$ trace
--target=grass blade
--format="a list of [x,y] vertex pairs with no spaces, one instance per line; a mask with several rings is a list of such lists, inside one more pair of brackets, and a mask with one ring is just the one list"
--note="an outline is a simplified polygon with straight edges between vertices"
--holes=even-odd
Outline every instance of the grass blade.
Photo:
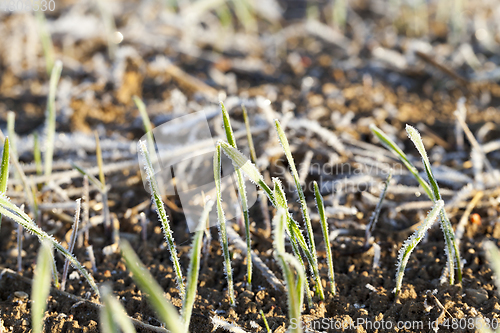
[[133,96],[133,100],[136,105],[138,109],[143,122],[144,129],[146,133],[147,137],[148,148],[151,155],[154,151],[155,153],[155,148],[153,136],[153,130],[151,122],[149,117],[147,113],[146,107],[144,103],[139,97],[135,96]]
[[[382,131],[373,124],[370,127],[371,131],[375,134],[386,148],[395,154],[413,175],[422,187],[430,199],[435,202],[440,199],[440,197],[439,190],[432,187],[419,175],[418,171],[409,160],[405,153]],[[460,256],[451,224],[444,209],[440,212],[441,218],[441,224],[446,244],[447,262],[449,273],[449,280],[450,284],[454,284],[454,265],[455,261],[458,263],[457,268],[457,274],[459,282],[462,280]],[[428,173],[429,181],[432,178],[437,188],[437,184],[433,176],[429,177]],[[423,144],[419,144],[417,148],[419,151],[423,148]],[[431,171],[429,166],[425,166],[426,162],[424,161],[425,169]],[[415,139],[421,141],[419,133],[418,137],[414,135]],[[422,155],[422,159],[428,155]],[[439,197],[436,197],[436,193],[439,194]],[[417,134],[419,132],[414,129]],[[452,259],[454,255],[456,259]]]
[[[104,177],[103,164],[102,153],[99,136],[98,136],[97,132],[94,132],[96,143],[96,157],[99,170],[99,178],[102,188],[106,189],[105,176]],[[104,225],[108,231],[111,226],[110,215],[108,201],[107,191],[105,190],[101,192],[103,207],[104,221]],[[119,239],[118,231],[114,227],[113,230],[114,235],[113,240]]]
[[218,225],[220,242],[222,247],[224,258],[224,268],[228,285],[228,294],[230,301],[231,306],[236,306],[234,295],[233,279],[232,274],[231,259],[228,247],[227,233],[226,228],[226,222],[222,205],[221,180],[221,146],[217,144],[215,152],[213,164],[214,170],[214,176],[216,188],[216,193],[218,220]]
[[144,266],[128,242],[124,241],[120,241],[120,247],[128,269],[133,273],[133,278],[141,290],[146,293],[147,298],[151,305],[156,311],[160,318],[166,325],[168,330],[169,330],[173,333],[184,333],[183,328],[184,326],[177,311],[173,305],[169,303],[167,299],[163,296],[164,292],[157,282],[153,278],[149,272]]
[[250,153],[250,155],[252,163],[256,163],[257,158],[253,140],[251,132],[249,120],[246,107],[242,104],[243,117],[246,129],[247,139],[249,147]]
[[[5,194],[7,189],[9,172],[9,139],[5,138],[2,156],[2,159],[0,169],[0,193],[4,193]],[[1,229],[2,216],[0,213],[0,227]]]
[[185,324],[185,328],[184,332],[189,332],[189,326],[197,290],[198,279],[200,266],[203,235],[206,229],[203,225],[208,227],[208,221],[210,212],[213,206],[213,201],[209,200],[206,204],[199,221],[193,241],[192,249],[190,255],[190,261],[187,279],[186,292],[183,302],[182,313],[182,317]]
[[484,249],[486,250],[487,258],[493,271],[494,275],[494,281],[496,285],[498,290],[500,290],[500,251],[492,241],[487,241],[484,245]]
[[270,328],[264,313],[263,310],[260,310],[260,314],[264,323],[266,330],[267,333],[272,333],[271,329]]
[[[303,291],[305,279],[305,273],[303,268],[299,261],[293,256],[285,252],[284,237],[285,227],[287,223],[287,216],[286,212],[283,208],[279,208],[277,213],[273,219],[274,231],[274,235],[273,244],[275,252],[275,257],[282,269],[284,278],[286,282],[290,324],[289,327],[289,332],[296,333],[301,333],[302,330],[300,318],[302,307]],[[297,282],[295,282],[295,278],[290,266],[294,267],[297,273]]]
[[54,49],[51,37],[49,32],[47,26],[46,18],[44,12],[40,10],[35,12],[36,21],[37,21],[38,28],[46,65],[46,71],[49,76],[54,66]]
[[365,243],[364,247],[368,250],[371,235],[378,221],[378,220],[382,206],[383,201],[385,198],[389,184],[392,178],[392,171],[393,173],[392,167],[389,172],[389,174],[385,182],[384,188],[380,195],[379,200],[375,209],[372,215],[371,216],[368,224],[365,231]]
[[51,72],[49,87],[49,92],[47,104],[46,115],[46,136],[44,162],[45,164],[44,175],[49,177],[52,172],[52,168],[54,148],[54,144],[56,128],[56,113],[55,102],[57,86],[61,75],[62,69],[62,62],[59,60],[55,62]]
[[164,234],[171,256],[172,261],[176,275],[177,286],[183,298],[185,293],[185,288],[181,269],[175,244],[170,227],[167,213],[166,213],[155,176],[155,173],[146,144],[142,141],[139,141],[139,151],[140,151],[144,161],[145,170],[147,175],[147,179],[149,183],[152,199],[156,207],[157,213],[163,229]]
[[[81,199],[77,199],[76,201],[76,205],[74,221],[71,236],[70,242],[68,245],[68,251],[69,253],[73,253],[74,247],[78,233],[78,228],[80,217]],[[65,289],[66,282],[69,266],[69,260],[66,259],[64,264],[63,273],[61,281],[61,290],[64,291]]]
[[96,177],[89,173],[84,169],[75,163],[72,164],[73,168],[74,168],[84,176],[87,176],[88,180],[102,193],[106,191],[106,189],[105,187]]
[[[237,178],[238,192],[242,208],[245,226],[245,231],[247,250],[247,287],[251,290],[252,276],[252,270],[251,247],[250,224],[248,209],[248,203],[246,190],[245,185],[245,181],[243,177],[242,172],[235,163],[234,165]],[[221,106],[222,112],[223,122],[228,142],[233,148],[237,149],[236,141],[234,135],[230,122],[229,115],[223,103],[221,102]]]
[[46,240],[50,241],[53,247],[57,249],[63,256],[69,260],[73,267],[79,271],[81,275],[83,275],[96,294],[99,296],[99,291],[92,277],[82,265],[78,262],[76,258],[51,236],[41,229],[18,207],[11,203],[6,196],[2,194],[0,197],[0,213],[10,218],[34,235],[42,242]]
[[329,230],[327,221],[325,213],[323,198],[319,190],[318,184],[314,180],[314,187],[316,203],[318,210],[319,215],[322,228],[323,236],[325,244],[327,257],[327,261],[329,270],[329,274],[331,291],[334,296],[336,293],[336,288],[334,271],[333,262],[330,244],[329,237]]
[[[274,195],[278,204],[277,209],[282,208],[288,214],[287,219],[287,226],[286,230],[289,236],[292,249],[294,254],[306,272],[306,269],[301,255],[299,249],[299,244],[302,244],[301,247],[306,256],[306,258],[310,258],[309,248],[307,248],[305,240],[296,221],[292,219],[289,215],[288,210],[288,206],[285,194],[282,187],[281,181],[277,178],[273,178],[274,188]],[[306,278],[305,282],[306,294],[308,300],[308,304],[311,308],[313,305],[312,298],[309,291],[310,289],[308,280]],[[314,275],[314,270],[310,272]]]
[[396,297],[398,297],[402,285],[402,281],[404,274],[405,269],[411,253],[425,235],[427,231],[432,225],[438,217],[439,213],[444,206],[444,202],[440,200],[436,202],[436,203],[433,209],[430,211],[420,227],[418,228],[412,236],[405,241],[402,247],[399,252],[398,259],[398,266],[396,276],[396,287],[395,289]]
[[39,136],[37,132],[35,132],[34,135],[34,158],[36,169],[36,174],[38,175],[42,175],[43,171],[42,160],[40,146]]
[[44,322],[44,315],[47,305],[47,300],[50,292],[50,288],[52,264],[52,250],[50,241],[44,240],[42,244],[37,257],[37,261],[34,274],[31,297],[32,302],[31,303],[32,325],[33,333],[42,333]]
[[113,332],[119,333],[118,326],[123,333],[137,333],[132,322],[121,303],[114,297],[111,288],[105,285],[101,287],[101,292],[103,300],[104,306],[100,310],[100,316],[101,328],[102,332]]
[[[288,141],[284,132],[278,120],[275,120],[275,125],[278,135],[280,141],[286,156],[292,174],[299,198],[302,213],[306,227],[307,234],[308,238],[308,246],[311,252],[313,260],[312,265],[314,265],[317,272],[318,270],[317,255],[312,226],[304,193],[301,185],[299,176],[293,159]],[[317,293],[322,301],[324,298],[323,288],[320,282],[316,288]],[[321,282],[320,281],[319,276],[315,276],[317,281]]]
[[390,139],[386,134],[377,127],[371,123],[370,129],[387,149],[396,155],[412,174],[420,184],[431,200],[434,200],[434,196],[432,191],[428,183],[419,175],[418,171],[409,160],[406,154],[397,146],[395,142]]
[[[457,273],[459,282],[462,281],[460,254],[451,223],[448,218],[444,207],[441,212],[441,225],[445,238],[447,259],[450,284],[454,284],[454,272],[455,260],[457,267]],[[442,200],[439,188],[432,171],[428,157],[419,132],[410,125],[406,125],[406,130],[410,138],[421,155],[424,166],[434,197],[433,201]]]

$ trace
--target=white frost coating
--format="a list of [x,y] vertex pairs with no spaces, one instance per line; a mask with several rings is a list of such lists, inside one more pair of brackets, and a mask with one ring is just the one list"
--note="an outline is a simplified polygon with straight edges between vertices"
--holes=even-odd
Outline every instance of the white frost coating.
[[298,119],[296,120],[292,120],[288,123],[288,127],[293,129],[302,128],[315,133],[328,145],[333,148],[339,153],[345,156],[347,153],[343,144],[334,132],[321,126],[318,122],[306,119]]
[[404,243],[399,252],[398,256],[398,260],[396,278],[396,296],[401,289],[402,281],[404,275],[404,271],[407,263],[409,259],[410,255],[413,250],[425,235],[427,231],[437,219],[440,211],[444,207],[444,202],[440,200],[436,202],[434,207],[428,214],[426,218],[417,230]]
[[148,152],[145,141],[139,141],[138,145],[140,150],[142,159],[143,159],[144,169],[147,176],[147,181],[150,187],[151,199],[155,204],[158,217],[164,233],[165,239],[167,243],[176,275],[176,283],[181,295],[184,295],[185,291],[183,280],[182,273],[178,259],[178,256],[172,234],[169,224],[169,220],[162,201],[156,180],[154,176],[155,174]]
[[227,143],[219,140],[219,145],[221,146],[222,150],[232,161],[239,168],[248,176],[250,180],[256,184],[263,180],[262,176],[255,166],[251,163],[249,159],[247,158],[241,153],[236,149],[232,147]]
[[227,322],[224,319],[217,316],[213,316],[212,318],[211,316],[212,325],[213,323],[214,327],[213,331],[218,330],[216,329],[221,328],[229,332],[236,333],[246,333],[248,332],[244,330],[235,324]]
[[375,269],[380,267],[380,262],[381,248],[379,244],[377,243],[373,243],[374,255],[372,268]]

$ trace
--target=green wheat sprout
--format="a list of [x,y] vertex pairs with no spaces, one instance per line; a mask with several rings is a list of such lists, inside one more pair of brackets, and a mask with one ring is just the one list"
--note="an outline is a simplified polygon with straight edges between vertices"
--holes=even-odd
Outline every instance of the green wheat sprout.
[[[235,171],[237,178],[238,192],[242,207],[243,214],[245,226],[245,230],[247,250],[247,287],[251,290],[252,276],[251,242],[250,229],[250,223],[248,209],[248,203],[246,190],[245,185],[245,181],[242,174],[241,170],[233,163]],[[237,149],[237,146],[233,131],[230,122],[229,115],[223,103],[221,102],[222,115],[226,136],[228,142],[233,148]]]
[[[378,137],[386,148],[394,153],[412,174],[425,191],[428,196],[434,203],[442,198],[436,181],[433,175],[427,155],[419,133],[416,129],[408,125],[406,129],[410,138],[414,143],[422,158],[424,167],[431,186],[419,175],[418,171],[409,160],[405,153],[383,132],[373,124],[370,127],[371,131]],[[448,218],[444,207],[440,213],[441,227],[445,238],[447,261],[449,276],[449,283],[454,285],[454,267],[456,262],[457,273],[459,284],[462,280],[461,265],[460,255],[451,223]]]
[[43,240],[37,258],[33,281],[31,297],[31,305],[32,327],[33,333],[42,333],[44,322],[44,315],[47,304],[47,300],[50,292],[50,288],[52,264],[52,249],[51,242],[47,240]]
[[[99,292],[93,278],[81,264],[77,260],[74,256],[70,253],[58,242],[51,236],[41,229],[31,220],[29,216],[18,207],[10,202],[8,198],[4,194],[0,194],[0,212],[1,214],[10,218],[32,234],[38,237],[41,243],[45,240],[50,241],[52,246],[58,250],[66,259],[68,259],[72,266],[79,271],[82,276],[86,279],[93,290],[99,297]],[[55,268],[55,264],[53,260],[53,268]],[[53,275],[57,276],[57,274],[53,271]]]
[[[284,239],[285,231],[285,227],[287,223],[287,216],[286,212],[283,208],[279,208],[277,213],[273,219],[274,230],[273,231],[274,235],[273,244],[275,257],[281,267],[286,282],[289,316],[290,323],[289,332],[294,333],[301,333],[302,331],[300,320],[304,290],[305,272],[302,266],[297,259],[297,258],[285,252],[285,244]],[[296,282],[292,267],[297,271],[297,280]]]
[[[278,120],[275,120],[275,125],[278,135],[280,141],[292,173],[301,206],[302,214],[305,222],[308,239],[308,245],[311,252],[313,261],[312,264],[316,271],[318,265],[317,260],[316,245],[315,247],[314,235],[308,210],[307,203],[300,181],[298,173],[293,159],[288,141],[282,128]],[[314,273],[316,280],[316,291],[322,301],[324,298],[324,294],[320,279],[318,274]]]
[[132,272],[134,281],[145,294],[152,307],[157,313],[161,320],[165,323],[168,330],[172,333],[185,333],[184,328],[185,327],[175,307],[164,297],[164,293],[162,289],[159,285],[153,278],[147,269],[142,263],[130,245],[127,241],[121,241],[120,244],[122,255],[125,260],[127,268]]
[[323,198],[319,190],[318,184],[314,180],[314,187],[316,203],[319,215],[322,228],[322,231],[326,249],[328,269],[329,276],[332,295],[336,295],[336,288],[334,271],[332,255],[329,238],[329,230],[327,221],[325,213],[324,204]]
[[[290,218],[289,218],[287,222],[288,224],[286,230],[289,236],[293,252],[299,262],[306,272],[306,269],[301,255],[300,255],[298,242],[297,241],[297,234],[302,235],[296,221]],[[273,178],[274,190],[274,195],[276,199],[278,206],[283,209],[288,213],[288,205],[281,181],[277,178]],[[306,294],[309,306],[312,307],[313,303],[310,293],[309,281],[307,279],[304,281],[305,285]]]
[[110,287],[106,285],[101,287],[101,293],[104,305],[104,306],[100,308],[100,318],[101,330],[102,332],[117,333],[121,332],[126,333],[136,333],[136,331],[130,317],[128,317],[124,308],[118,300],[113,296],[112,291]]
[[[2,159],[0,167],[0,193],[5,194],[7,190],[8,181],[9,169],[9,142],[8,138],[5,138],[3,150],[2,155]],[[0,213],[0,227],[1,229],[2,216]]]
[[397,271],[396,276],[396,287],[395,289],[396,297],[398,297],[400,292],[405,269],[411,253],[425,235],[427,231],[437,219],[440,211],[444,207],[444,203],[442,200],[438,200],[435,204],[434,208],[430,211],[425,219],[419,228],[415,231],[413,235],[405,241],[402,247],[399,252],[398,259]]
[[222,205],[221,180],[221,146],[217,144],[215,152],[213,164],[214,170],[214,176],[216,188],[217,203],[218,225],[220,242],[222,247],[224,258],[224,268],[228,285],[228,293],[230,301],[231,306],[236,306],[234,295],[233,278],[232,274],[231,259],[229,251],[228,244],[226,225],[226,221]]
[[[493,279],[496,286],[499,291],[500,289],[500,251],[493,241],[485,241],[483,247],[486,253],[486,256],[493,271]],[[488,327],[489,325],[481,318],[480,322],[476,321],[476,328],[479,332],[484,333],[493,333],[494,331]],[[497,329],[496,332],[500,332],[500,329]]]
[[[307,259],[314,277],[316,284],[321,284],[318,267],[308,246],[306,240],[296,222],[291,217],[287,207],[283,207],[283,200],[279,200],[275,194],[264,181],[263,177],[254,164],[249,161],[242,153],[225,142],[219,141],[218,146],[220,146],[222,150],[236,165],[239,168],[245,173],[252,182],[256,184],[265,192],[273,206],[277,209],[281,207],[286,209],[287,217],[288,221],[287,226],[287,230],[292,241],[292,247],[295,241],[306,257]],[[298,253],[294,251],[295,254],[300,257]]]
[[165,210],[164,206],[156,180],[155,173],[146,144],[142,141],[139,141],[139,149],[143,158],[144,166],[150,188],[152,200],[155,204],[158,217],[161,223],[164,234],[171,256],[171,260],[174,266],[174,269],[176,273],[176,278],[178,289],[183,297],[185,293],[185,288],[182,273],[176,248],[169,222],[168,216]]
[[214,203],[212,200],[208,200],[205,205],[204,209],[200,218],[193,241],[192,249],[190,255],[190,260],[187,278],[186,288],[186,292],[183,303],[181,314],[182,314],[182,318],[185,324],[185,328],[184,332],[188,333],[190,321],[197,291],[197,287],[201,257],[201,250],[203,243],[203,236],[205,231],[209,224],[209,215],[212,209]]

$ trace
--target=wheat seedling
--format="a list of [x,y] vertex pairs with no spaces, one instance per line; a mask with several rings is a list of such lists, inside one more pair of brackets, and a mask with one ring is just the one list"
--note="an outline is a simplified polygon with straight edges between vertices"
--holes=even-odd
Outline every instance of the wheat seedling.
[[[441,197],[437,183],[431,171],[430,164],[418,131],[411,126],[407,126],[407,131],[411,139],[419,151],[423,161],[425,170],[431,184],[427,183],[419,174],[418,171],[409,160],[405,153],[383,132],[373,124],[370,127],[371,131],[378,137],[386,148],[394,153],[412,174],[424,190],[430,199],[435,202],[442,199]],[[457,264],[457,273],[459,282],[462,281],[460,254],[455,239],[455,237],[451,223],[448,218],[446,212],[443,207],[440,213],[441,221],[441,227],[445,238],[448,270],[449,274],[449,283],[454,285],[454,271],[455,261]]]
[[[242,174],[241,170],[233,163],[235,169],[236,177],[237,175],[238,192],[242,208],[245,226],[245,230],[247,250],[247,287],[251,290],[252,276],[252,270],[251,247],[250,225],[248,209],[248,203],[246,190],[245,185],[245,181]],[[231,125],[228,113],[223,103],[221,102],[222,115],[226,136],[228,142],[233,148],[237,149],[237,145]]]
[[329,237],[329,230],[327,221],[325,213],[323,198],[319,190],[318,184],[314,180],[314,187],[316,203],[319,215],[322,228],[322,231],[326,249],[328,267],[329,269],[329,276],[332,295],[336,295],[336,288],[334,271],[333,262],[330,244]]
[[[96,157],[99,170],[99,179],[103,189],[105,189],[101,192],[103,207],[104,221],[104,225],[108,231],[111,226],[110,215],[108,201],[107,191],[104,173],[103,168],[103,164],[102,153],[99,136],[98,136],[97,132],[94,132],[95,136],[96,146]],[[118,230],[115,228],[113,228],[113,240],[119,239]]]
[[148,299],[152,306],[156,311],[160,318],[166,325],[168,329],[173,333],[184,333],[184,326],[178,313],[174,307],[163,295],[163,290],[153,278],[137,256],[127,241],[120,241],[120,247],[128,269],[133,273],[133,278],[141,290],[146,293]]
[[270,328],[264,313],[263,310],[260,310],[260,314],[264,323],[266,330],[267,333],[272,333],[271,329]]
[[40,11],[35,11],[35,15],[38,27],[39,32],[46,65],[46,69],[48,76],[51,73],[54,65],[54,49],[51,37],[47,27],[46,17],[43,11],[39,10]]
[[37,259],[34,275],[31,298],[31,304],[32,326],[33,333],[42,333],[44,321],[44,315],[47,304],[47,301],[50,291],[51,273],[52,249],[50,241],[44,240],[41,245]]
[[[77,261],[75,257],[70,253],[59,243],[51,236],[41,229],[18,207],[10,202],[8,198],[4,194],[0,194],[0,213],[10,218],[34,235],[37,236],[40,241],[47,240],[51,242],[53,247],[57,249],[63,256],[69,260],[73,267],[79,271],[85,278],[96,294],[99,295],[98,289],[92,277],[81,264]],[[56,272],[53,272],[54,280],[57,276]],[[53,265],[53,269],[55,269],[55,263],[52,259]],[[55,280],[54,284],[58,287],[58,282]]]
[[221,181],[221,146],[217,144],[215,152],[213,164],[214,170],[214,176],[216,188],[217,213],[218,215],[218,225],[220,242],[222,247],[224,258],[224,268],[228,285],[228,293],[230,301],[231,306],[236,306],[234,295],[233,279],[232,274],[231,259],[229,251],[228,244],[226,226],[226,222],[222,204]]
[[190,255],[190,261],[187,278],[186,287],[186,293],[183,302],[182,310],[181,312],[183,320],[185,324],[185,328],[184,332],[188,333],[190,321],[197,291],[197,287],[200,265],[202,242],[204,233],[209,224],[209,215],[213,205],[213,201],[210,200],[206,202],[205,207],[200,218],[198,227],[193,240],[192,249]]
[[185,288],[183,280],[182,273],[174,240],[172,234],[172,232],[170,228],[168,216],[165,209],[155,177],[155,173],[146,144],[142,141],[139,141],[139,150],[143,159],[145,172],[146,172],[148,183],[149,183],[152,200],[155,205],[158,216],[161,223],[164,234],[171,256],[172,261],[176,275],[177,286],[182,296],[185,294]]
[[[287,230],[289,237],[293,252],[299,262],[302,266],[305,272],[306,270],[301,254],[300,256],[299,247],[297,243],[297,239],[296,234],[298,233],[302,235],[296,221],[295,221],[289,217],[288,222]],[[283,190],[281,181],[277,178],[273,178],[274,190],[274,194],[279,209],[280,207],[288,213],[288,206],[285,194]],[[303,282],[305,283],[306,294],[309,306],[312,307],[313,303],[310,293],[309,281],[307,279]],[[305,245],[305,239],[304,242]]]
[[104,306],[100,308],[100,320],[101,328],[102,332],[118,333],[120,332],[119,328],[124,333],[136,333],[134,326],[130,318],[121,304],[113,295],[111,288],[105,285],[101,287],[101,293],[104,305]]
[[399,252],[398,259],[398,263],[396,277],[396,286],[395,290],[396,296],[397,298],[401,289],[402,281],[405,269],[411,253],[425,235],[427,231],[437,219],[440,211],[444,206],[444,202],[441,200],[437,200],[435,204],[434,208],[430,211],[425,219],[419,228],[415,232],[412,236],[405,241],[402,247]]
[[[7,137],[4,142],[1,165],[0,166],[0,193],[1,193],[5,194],[7,189],[8,182],[9,168],[9,141]],[[2,216],[0,213],[0,227],[1,229]]]
[[[69,253],[73,253],[74,247],[78,233],[78,228],[80,216],[81,200],[82,199],[77,199],[76,202],[76,206],[74,220],[71,237],[68,246],[68,251]],[[64,264],[63,273],[61,281],[61,290],[64,291],[66,283],[69,266],[69,261],[70,260],[66,259]]]
[[[495,244],[491,241],[485,241],[483,247],[486,253],[486,256],[489,262],[491,268],[493,272],[493,279],[496,286],[499,291],[500,289],[500,251]],[[494,331],[490,328],[491,324],[486,323],[483,318],[476,318],[476,329],[481,333],[494,333]],[[496,333],[500,333],[500,328],[496,327]]]
[[49,85],[49,93],[47,102],[46,117],[46,139],[45,143],[44,166],[44,175],[49,177],[52,172],[52,168],[54,149],[54,144],[56,128],[56,111],[55,102],[57,86],[61,75],[62,69],[62,62],[59,60],[54,63],[51,73]]
[[[220,146],[222,150],[249,178],[253,182],[259,186],[266,194],[273,206],[277,209],[281,207],[286,210],[288,222],[287,227],[287,231],[292,241],[292,247],[295,241],[306,257],[313,273],[314,278],[317,284],[321,282],[316,264],[314,266],[314,259],[305,239],[296,222],[293,220],[288,211],[288,207],[283,203],[285,200],[279,198],[269,187],[264,181],[262,176],[254,164],[253,164],[239,151],[223,141],[219,141],[218,146]],[[294,252],[298,257],[298,261],[300,256],[294,248]],[[284,192],[282,196],[284,199]]]
[[[282,128],[278,120],[275,120],[275,125],[279,138],[292,173],[301,206],[301,209],[305,224],[308,237],[308,245],[313,259],[312,263],[313,269],[318,270],[317,255],[313,231],[306,201],[297,170],[293,159],[288,141]],[[324,295],[319,274],[314,273],[316,280],[316,291],[321,300],[324,300]]]
[[[279,208],[278,211],[273,220],[274,230],[274,234],[273,245],[276,259],[280,265],[286,282],[289,313],[289,319],[291,324],[288,330],[292,333],[301,333],[302,331],[300,318],[302,306],[304,282],[306,278],[303,267],[295,257],[285,252],[284,234],[287,221],[287,216],[286,212],[283,208]],[[297,283],[292,270],[292,266],[294,267],[297,273]]]

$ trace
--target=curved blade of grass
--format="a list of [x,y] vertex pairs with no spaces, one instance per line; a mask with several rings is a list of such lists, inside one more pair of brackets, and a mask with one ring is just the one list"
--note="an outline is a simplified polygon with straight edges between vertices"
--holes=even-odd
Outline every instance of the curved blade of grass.
[[185,292],[185,288],[181,269],[175,244],[172,234],[167,213],[166,213],[155,176],[155,173],[146,144],[142,141],[139,141],[139,149],[144,161],[144,166],[150,188],[152,199],[156,207],[157,213],[160,220],[166,241],[171,255],[171,259],[176,273],[176,279],[178,288],[183,298]]
[[[448,218],[444,207],[441,211],[441,226],[445,237],[447,258],[449,275],[449,283],[454,285],[454,268],[456,260],[457,272],[459,282],[462,282],[461,263],[460,254],[451,223]],[[436,180],[432,172],[431,166],[419,132],[410,125],[406,125],[406,130],[410,139],[414,144],[421,156],[428,179],[429,179],[430,185],[434,195],[434,201],[441,200],[441,194]]]
[[44,162],[45,164],[44,175],[49,177],[52,172],[52,168],[54,148],[54,144],[56,128],[56,113],[55,102],[57,86],[61,75],[62,69],[62,62],[58,59],[54,64],[51,73],[49,85],[49,92],[47,104],[46,117],[46,136]]
[[324,204],[323,198],[319,190],[318,184],[314,180],[314,187],[316,203],[318,210],[319,215],[322,228],[323,236],[325,244],[327,256],[327,261],[329,270],[329,274],[331,291],[334,296],[336,293],[335,277],[334,272],[333,262],[330,244],[329,237],[329,230],[325,213]]
[[427,231],[437,219],[440,211],[444,207],[444,203],[442,200],[438,200],[433,208],[429,213],[419,228],[415,231],[413,235],[405,241],[402,247],[399,252],[398,259],[398,263],[396,277],[396,287],[395,289],[396,297],[398,297],[402,285],[402,281],[404,274],[405,269],[411,253],[425,235]]
[[101,194],[106,191],[106,188],[96,177],[89,173],[84,169],[75,163],[72,164],[73,168],[74,168],[84,176],[87,176],[89,181],[101,192]]
[[402,163],[403,163],[416,179],[422,187],[427,194],[431,200],[435,201],[433,192],[428,183],[419,175],[418,171],[409,160],[406,154],[398,147],[396,143],[389,138],[384,132],[377,127],[371,123],[370,129],[377,137],[385,147],[399,158]]
[[[304,193],[301,185],[299,176],[293,159],[288,141],[284,132],[278,120],[275,120],[275,125],[278,135],[280,141],[286,156],[288,163],[289,164],[301,205],[301,209],[305,224],[308,238],[308,244],[313,260],[311,264],[315,267],[315,271],[318,271],[317,255],[312,226]],[[321,300],[325,299],[323,289],[321,283],[316,286],[316,290]],[[317,277],[315,273],[316,280],[320,282],[319,275]]]
[[52,248],[49,240],[44,240],[40,248],[37,259],[32,287],[31,298],[31,305],[32,325],[33,333],[42,333],[44,322],[44,315],[47,305],[47,300],[50,292],[50,288],[52,264]]
[[[370,127],[371,131],[378,137],[386,148],[395,154],[413,175],[422,187],[430,199],[435,202],[437,200],[433,188],[419,175],[418,171],[409,160],[404,152],[382,131],[371,123]],[[441,225],[446,243],[447,263],[450,274],[449,277],[450,284],[454,284],[454,260],[460,263],[460,256],[451,224],[444,209],[441,211]],[[457,266],[457,274],[459,282],[462,280],[461,267],[459,263]],[[456,259],[452,259],[454,255]]]
[[203,236],[205,231],[208,226],[209,215],[212,209],[214,202],[210,200],[206,203],[199,221],[199,224],[193,240],[192,249],[190,255],[190,263],[187,278],[186,293],[183,301],[183,305],[181,313],[185,326],[185,333],[189,332],[189,326],[196,295],[201,257],[201,250],[203,242]]
[[152,307],[156,311],[160,318],[166,325],[168,330],[169,330],[173,333],[184,333],[184,325],[176,309],[164,296],[164,292],[157,282],[153,278],[149,272],[144,266],[130,245],[127,241],[120,241],[120,247],[128,269],[133,273],[133,278],[141,290],[146,293],[147,298]]
[[216,188],[216,193],[218,220],[218,225],[220,242],[222,247],[224,258],[224,268],[228,285],[228,292],[231,306],[236,306],[234,295],[233,279],[232,274],[231,260],[229,251],[228,246],[226,223],[225,217],[222,205],[221,180],[221,146],[217,144],[215,152],[213,164],[214,170],[214,176]]
[[[237,165],[233,163],[235,170],[237,178],[238,192],[242,208],[245,226],[245,231],[247,250],[247,287],[251,290],[252,276],[252,270],[251,247],[250,225],[248,209],[248,203],[246,190],[245,185],[245,181],[243,177],[242,172]],[[237,149],[236,141],[234,135],[230,122],[229,115],[223,103],[224,102],[220,102],[222,111],[223,122],[228,142],[233,148]]]
[[101,287],[101,292],[104,306],[100,308],[100,316],[101,328],[102,332],[113,332],[119,333],[118,326],[123,333],[137,333],[132,322],[121,303],[114,297],[111,288],[105,285]]
[[[94,132],[96,143],[96,156],[99,172],[99,179],[101,184],[104,189],[106,189],[106,185],[104,173],[103,168],[103,164],[102,153],[99,136],[96,131]],[[107,191],[101,191],[103,208],[104,221],[104,225],[108,231],[111,226],[110,213],[109,209]],[[113,228],[113,239],[115,240],[119,239],[118,229]]]
[[[2,159],[0,169],[0,193],[6,193],[8,183],[9,169],[9,139],[5,138],[2,156]],[[0,226],[1,228],[2,217],[1,213],[0,216]]]
[[0,213],[10,218],[34,235],[38,237],[40,241],[49,240],[54,248],[56,248],[63,256],[69,260],[73,267],[79,271],[85,278],[96,294],[99,296],[99,291],[92,277],[82,265],[77,260],[74,256],[70,253],[58,242],[51,236],[41,229],[18,207],[13,204],[2,194],[0,197]]

